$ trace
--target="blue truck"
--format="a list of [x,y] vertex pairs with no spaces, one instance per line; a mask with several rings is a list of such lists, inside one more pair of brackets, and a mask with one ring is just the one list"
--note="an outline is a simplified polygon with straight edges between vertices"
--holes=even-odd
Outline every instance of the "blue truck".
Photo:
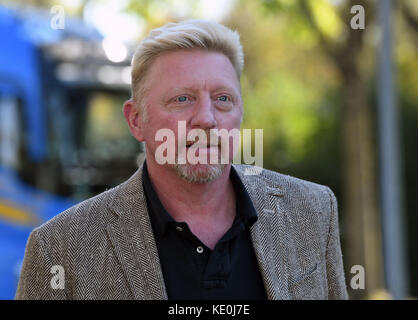
[[0,6],[0,223],[0,299],[13,299],[17,285],[27,239],[33,229],[74,204],[121,182],[134,172],[143,153],[142,146],[131,137],[123,119],[122,106],[124,101],[129,99],[130,63],[130,54],[116,62],[110,58],[103,44],[105,38],[95,29],[87,25],[80,19],[66,17],[64,28],[56,29],[51,26],[51,12],[30,8],[8,8]]

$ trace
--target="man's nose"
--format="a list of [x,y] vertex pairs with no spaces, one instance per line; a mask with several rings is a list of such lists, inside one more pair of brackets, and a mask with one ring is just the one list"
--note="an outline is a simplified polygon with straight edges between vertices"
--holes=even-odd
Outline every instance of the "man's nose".
[[215,128],[217,124],[214,112],[215,112],[215,108],[211,99],[210,96],[203,96],[199,101],[196,106],[190,123],[192,128],[196,128],[207,129]]

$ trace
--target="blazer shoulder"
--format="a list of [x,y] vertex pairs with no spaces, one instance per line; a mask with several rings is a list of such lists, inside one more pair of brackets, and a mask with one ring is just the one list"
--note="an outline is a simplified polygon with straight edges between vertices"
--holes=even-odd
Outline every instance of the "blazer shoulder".
[[324,185],[302,179],[292,176],[283,174],[269,170],[263,170],[264,176],[268,179],[274,181],[279,184],[285,189],[287,193],[293,197],[301,199],[306,199],[312,202],[313,204],[318,206],[322,212],[329,212],[330,206],[335,198],[334,194],[329,187]]
[[234,165],[234,167],[239,173],[241,177],[247,181],[247,184],[255,185],[259,188],[268,188],[276,191],[276,194],[281,195],[284,199],[286,203],[291,202],[293,206],[302,206],[313,209],[315,211],[325,213],[330,213],[332,205],[336,205],[336,200],[334,195],[330,188],[327,186],[316,183],[266,169],[258,170],[259,174],[253,175],[246,175],[245,170],[252,166],[244,165]]
[[248,175],[245,173],[247,169],[253,167],[249,165],[234,165],[234,168],[241,173],[241,175],[251,180],[252,179],[261,178],[269,186],[288,189],[288,188],[293,189],[308,190],[311,192],[327,193],[332,192],[327,186],[323,185],[313,182],[305,180],[289,175],[284,174],[264,168],[260,168],[259,174],[252,175]]
[[77,231],[77,233],[82,233],[92,227],[99,228],[108,218],[109,205],[113,199],[119,187],[117,186],[97,195],[72,206],[34,229],[33,232],[37,233],[41,240],[51,244],[60,239],[66,234]]
[[48,249],[58,256],[72,248],[76,253],[84,246],[89,246],[103,238],[107,225],[117,220],[118,216],[115,204],[123,199],[138,197],[140,190],[140,180],[138,176],[141,171],[137,169],[137,172],[124,182],[95,196],[81,202],[60,213],[54,217],[33,230],[40,242],[45,244]]

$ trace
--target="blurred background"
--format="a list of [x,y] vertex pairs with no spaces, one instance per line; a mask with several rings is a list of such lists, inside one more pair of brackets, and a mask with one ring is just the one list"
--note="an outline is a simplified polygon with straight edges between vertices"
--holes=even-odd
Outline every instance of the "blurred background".
[[[239,31],[245,54],[245,70],[241,80],[245,111],[243,128],[264,128],[264,168],[330,186],[338,198],[342,248],[349,296],[353,299],[414,299],[418,297],[418,89],[418,1],[356,0],[62,0],[0,1],[0,299],[12,299],[15,292],[27,238],[32,229],[72,205],[118,184],[133,174],[142,158],[142,146],[131,136],[123,118],[122,105],[130,96],[130,61],[134,48],[151,29],[169,22],[192,18],[212,19]],[[364,268],[364,287],[360,267]]]

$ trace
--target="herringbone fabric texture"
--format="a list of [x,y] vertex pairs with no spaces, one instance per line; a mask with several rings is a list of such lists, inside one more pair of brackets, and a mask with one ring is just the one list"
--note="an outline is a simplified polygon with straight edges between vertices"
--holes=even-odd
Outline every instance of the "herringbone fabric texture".
[[[142,166],[130,179],[118,186],[67,210],[34,230],[29,237],[17,292],[16,299],[147,299],[154,300],[167,299],[164,281],[146,204],[142,183]],[[266,291],[269,299],[347,299],[347,295],[339,236],[337,202],[331,190],[326,187],[263,169],[261,175],[245,175],[245,169],[250,166],[234,165],[252,200],[258,214],[258,220],[251,228],[251,237]],[[50,269],[55,265],[61,265],[65,272],[63,290],[50,285],[54,275]]]

